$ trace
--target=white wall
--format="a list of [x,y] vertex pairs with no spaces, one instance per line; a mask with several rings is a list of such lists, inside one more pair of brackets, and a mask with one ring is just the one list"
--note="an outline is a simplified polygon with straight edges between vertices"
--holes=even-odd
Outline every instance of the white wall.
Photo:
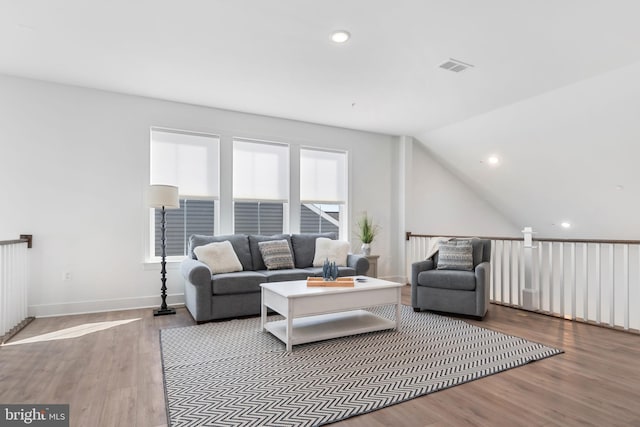
[[409,179],[406,213],[406,230],[416,234],[484,236],[521,237],[520,229],[482,198],[484,196],[474,191],[434,158],[420,142],[416,141],[413,145],[407,166]]
[[[392,223],[394,209],[392,184],[394,139],[389,136],[118,94],[4,76],[0,76],[0,175],[2,202],[0,225],[0,239],[15,239],[22,233],[34,235],[34,247],[30,251],[32,277],[29,295],[30,314],[39,316],[159,305],[159,265],[145,265],[144,255],[148,210],[144,204],[144,192],[148,183],[149,126],[158,126],[219,134],[227,141],[233,136],[260,138],[287,143],[349,150],[351,183],[350,200],[351,224],[359,213],[366,211],[381,225],[381,235],[374,245],[374,252],[381,256],[379,275],[388,276],[402,270],[402,262],[392,250],[394,237]],[[183,282],[175,265],[170,267],[168,277],[169,303],[182,302]],[[64,272],[71,272],[71,280],[64,280]],[[354,237],[352,244],[357,251],[359,244]]]
[[[466,183],[474,187],[497,208],[520,226],[532,226],[541,238],[640,239],[640,170],[638,166],[640,157],[640,61],[632,65],[572,84],[418,136],[420,140]],[[500,167],[492,168],[480,162],[492,154],[498,154],[502,159]],[[558,225],[567,220],[574,225],[568,230]]]

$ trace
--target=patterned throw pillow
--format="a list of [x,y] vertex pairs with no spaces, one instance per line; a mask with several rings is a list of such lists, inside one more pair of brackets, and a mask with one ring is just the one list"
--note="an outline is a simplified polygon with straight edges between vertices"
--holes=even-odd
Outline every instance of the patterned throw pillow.
[[293,258],[291,252],[288,242],[285,240],[276,240],[272,241],[258,242],[259,250],[262,256],[264,263],[268,270],[289,269],[294,268]]
[[461,241],[452,241],[440,244],[438,258],[437,269],[462,270],[469,271],[473,270],[473,254],[471,242],[467,240]]

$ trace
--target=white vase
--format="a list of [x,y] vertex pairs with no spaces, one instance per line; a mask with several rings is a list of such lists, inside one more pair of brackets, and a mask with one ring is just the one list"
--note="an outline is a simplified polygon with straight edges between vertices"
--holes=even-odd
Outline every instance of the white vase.
[[361,251],[364,256],[369,256],[371,253],[371,245],[368,243],[363,243],[361,247]]

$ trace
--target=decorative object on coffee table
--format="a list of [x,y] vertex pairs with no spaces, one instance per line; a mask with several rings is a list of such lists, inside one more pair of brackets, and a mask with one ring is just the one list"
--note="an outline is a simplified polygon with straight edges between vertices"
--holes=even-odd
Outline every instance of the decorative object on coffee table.
[[334,281],[337,279],[338,275],[338,268],[335,262],[331,262],[330,263],[328,259],[324,262],[323,267],[322,273],[323,275],[323,279],[326,281]]
[[379,226],[373,223],[373,218],[364,213],[362,217],[357,221],[356,233],[358,238],[362,243],[361,250],[363,255],[368,256],[371,254],[371,244],[379,231]]
[[161,307],[154,311],[154,316],[175,314],[175,309],[168,307],[166,301],[166,236],[166,209],[172,209],[180,207],[179,201],[178,188],[174,186],[166,185],[150,185],[148,192],[148,205],[152,208],[161,208],[161,280],[162,284],[161,289],[161,296],[162,300]]

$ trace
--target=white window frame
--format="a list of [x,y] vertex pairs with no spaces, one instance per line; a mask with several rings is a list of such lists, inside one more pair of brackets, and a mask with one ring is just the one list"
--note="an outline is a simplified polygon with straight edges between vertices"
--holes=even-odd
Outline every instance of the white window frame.
[[287,153],[287,157],[284,163],[287,167],[286,194],[286,198],[263,199],[261,198],[236,198],[234,192],[232,185],[232,221],[233,233],[235,233],[236,222],[235,221],[235,202],[262,203],[283,203],[283,222],[282,233],[290,233],[290,208],[291,174],[290,162],[291,156],[291,145],[287,143],[250,138],[240,137],[233,137],[232,142],[232,154],[234,161],[234,174],[235,172],[235,142],[239,142],[257,144],[268,145],[286,148]]
[[340,154],[345,156],[344,161],[344,200],[319,200],[305,199],[300,195],[300,205],[307,205],[315,204],[326,205],[339,205],[339,239],[349,241],[349,223],[348,219],[351,181],[350,178],[350,162],[349,151],[345,150],[332,149],[310,146],[301,146],[299,152],[298,158],[300,165],[300,193],[302,192],[301,185],[303,172],[301,163],[302,155],[302,150],[321,152]]
[[[148,166],[149,166],[148,177],[145,187],[149,185],[151,179],[152,143],[153,145],[152,135],[154,131],[210,138],[216,140],[217,157],[218,163],[215,167],[218,178],[218,187],[220,186],[220,148],[222,141],[221,135],[217,134],[202,132],[168,128],[165,127],[151,126],[149,130],[148,159],[149,159]],[[147,218],[148,223],[147,232],[145,239],[145,263],[154,264],[160,262],[161,256],[155,255],[155,224],[154,209],[144,206],[148,213]],[[179,199],[196,200],[207,200],[214,201],[214,232],[220,229],[220,189],[218,188],[216,196],[212,197],[200,196],[195,196],[179,193]],[[184,259],[189,255],[172,255],[165,258],[168,263],[177,263]]]

